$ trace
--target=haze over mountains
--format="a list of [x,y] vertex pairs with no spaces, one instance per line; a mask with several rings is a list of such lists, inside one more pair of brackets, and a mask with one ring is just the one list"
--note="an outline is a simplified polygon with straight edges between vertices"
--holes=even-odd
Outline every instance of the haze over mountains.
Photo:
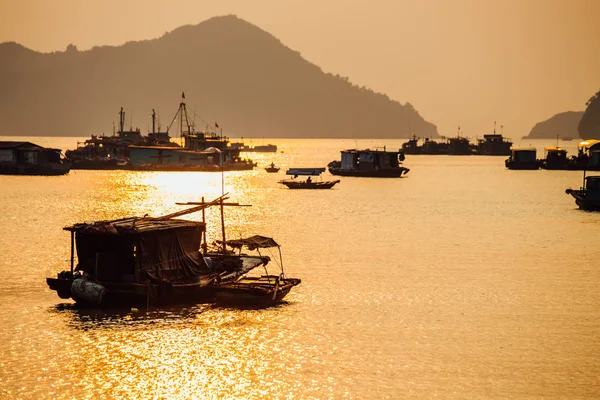
[[403,105],[369,89],[353,85],[347,78],[325,73],[317,66],[303,59],[299,53],[288,48],[272,35],[234,16],[215,17],[194,26],[183,26],[157,39],[128,43],[118,47],[95,47],[88,51],[79,51],[72,45],[65,52],[39,53],[13,43],[0,43],[0,86],[0,135],[82,136],[111,132],[121,106],[128,114],[128,125],[146,132],[150,122],[149,116],[153,108],[160,114],[163,131],[170,122],[179,104],[181,92],[185,91],[188,109],[196,111],[195,125],[199,128],[218,122],[226,135],[250,137],[406,138],[414,134],[423,137],[437,137],[437,126],[424,120],[409,102]]

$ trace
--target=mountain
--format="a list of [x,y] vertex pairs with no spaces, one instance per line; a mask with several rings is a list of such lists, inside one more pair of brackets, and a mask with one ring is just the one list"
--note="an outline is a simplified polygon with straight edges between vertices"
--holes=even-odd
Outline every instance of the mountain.
[[185,91],[188,108],[197,114],[195,122],[200,129],[217,122],[229,137],[248,137],[407,138],[414,134],[423,137],[438,137],[436,126],[424,120],[410,103],[402,104],[372,90],[352,84],[347,78],[323,72],[319,67],[302,58],[299,53],[285,46],[275,37],[253,25],[234,16],[214,17],[195,26],[183,26],[157,39],[126,43],[118,47],[104,46],[81,52],[71,44],[65,52],[39,53],[14,43],[0,44],[0,130],[0,134],[51,136],[86,136],[92,133],[110,133],[120,107],[124,107],[129,119],[127,126],[140,127],[143,133],[147,130],[152,109],[156,109],[161,118],[163,130],[169,124],[179,104],[181,91]]
[[542,122],[537,123],[532,129],[526,138],[531,139],[543,139],[556,138],[558,134],[561,138],[565,138],[569,137],[574,138],[579,138],[578,125],[584,113],[579,111],[569,111],[554,115],[554,116]]
[[600,90],[586,103],[587,107],[584,114],[579,123],[578,129],[581,136],[586,139],[600,139]]

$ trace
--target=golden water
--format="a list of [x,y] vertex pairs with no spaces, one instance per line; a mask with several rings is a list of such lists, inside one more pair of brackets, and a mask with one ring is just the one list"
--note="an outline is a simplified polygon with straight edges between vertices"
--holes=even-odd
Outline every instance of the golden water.
[[[80,311],[48,289],[44,279],[68,267],[69,234],[61,229],[71,223],[146,214],[156,216],[182,209],[174,203],[215,198],[221,194],[221,173],[97,171],[72,171],[64,177],[0,176],[0,251],[0,398],[50,399],[117,398],[358,398],[600,398],[600,268],[598,264],[600,213],[581,212],[564,189],[581,185],[581,171],[507,171],[502,157],[408,156],[405,165],[412,169],[405,179],[340,178],[342,183],[329,191],[291,191],[277,184],[284,174],[268,174],[262,169],[224,174],[225,189],[233,200],[253,206],[225,210],[229,237],[256,234],[271,236],[281,243],[287,275],[303,279],[280,307],[252,311],[216,308],[209,305],[114,312]],[[283,152],[251,155],[263,168],[272,161],[283,167],[320,167],[337,158],[342,148],[382,145],[397,149],[403,141],[305,140],[274,140]],[[73,138],[29,139],[37,143],[70,149],[76,145]],[[219,238],[218,213],[209,211],[209,238]]]

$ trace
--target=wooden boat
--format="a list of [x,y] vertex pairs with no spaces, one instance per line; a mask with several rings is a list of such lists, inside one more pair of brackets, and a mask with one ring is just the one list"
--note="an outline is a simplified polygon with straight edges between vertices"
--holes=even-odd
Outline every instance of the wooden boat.
[[[228,198],[226,194],[210,202],[184,203],[193,207],[161,217],[129,217],[116,220],[76,224],[63,229],[71,233],[71,253],[70,270],[59,272],[56,278],[46,278],[50,290],[55,290],[60,298],[74,300],[79,304],[97,307],[119,306],[123,307],[179,303],[214,302],[215,283],[224,284],[233,282],[257,267],[266,267],[271,258],[262,255],[234,254],[224,248],[214,251],[208,251],[204,213],[202,222],[182,220],[177,217],[218,205],[222,211],[224,206],[244,206],[237,203],[225,203]],[[224,224],[221,229],[225,240]],[[284,298],[279,291],[276,297]],[[78,262],[75,266],[75,252]],[[287,286],[283,285],[283,292]]]
[[536,158],[537,153],[535,148],[511,148],[511,156],[505,160],[505,164],[506,168],[516,170],[536,170],[540,168],[539,162]]
[[566,193],[574,197],[576,202],[580,209],[591,211],[600,211],[600,176],[590,176],[586,177],[584,172],[584,186],[578,190],[570,189],[566,189]]
[[273,162],[269,165],[269,166],[265,168],[266,172],[271,173],[277,173],[280,169],[278,166],[277,168]]
[[[335,185],[340,182],[339,180],[331,181],[316,181],[312,180],[311,176],[320,176],[325,170],[325,168],[294,168],[286,170],[287,175],[293,176],[293,178],[283,180],[279,182],[290,189],[331,189]],[[307,180],[297,180],[298,176],[307,176]]]
[[71,170],[71,163],[64,161],[61,157],[61,149],[45,148],[30,142],[6,141],[0,142],[0,174],[9,175],[35,175],[48,176],[65,175]]
[[392,177],[397,178],[408,173],[409,169],[402,166],[402,162],[405,158],[403,151],[386,151],[385,146],[383,150],[360,150],[354,149],[341,151],[341,161],[333,161],[328,164],[329,172],[333,175],[360,177]]
[[232,280],[226,281],[219,281],[213,284],[213,288],[215,296],[215,300],[218,305],[225,305],[241,307],[252,307],[269,306],[275,304],[280,303],[293,287],[301,283],[301,280],[296,278],[287,278],[284,273],[280,246],[271,238],[260,236],[253,236],[248,238],[232,240],[225,242],[227,246],[237,249],[241,252],[243,247],[249,250],[261,251],[259,249],[278,248],[280,264],[279,262],[280,271],[279,275],[269,275],[265,264],[265,269],[266,275],[256,276],[250,276],[243,274]]

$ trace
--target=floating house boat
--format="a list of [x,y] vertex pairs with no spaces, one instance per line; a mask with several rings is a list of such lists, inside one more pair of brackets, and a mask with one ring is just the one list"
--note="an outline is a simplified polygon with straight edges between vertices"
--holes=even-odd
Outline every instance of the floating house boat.
[[9,175],[42,175],[46,176],[67,174],[72,165],[61,158],[61,149],[45,148],[30,142],[8,141],[2,141],[0,144],[0,174]]
[[539,163],[536,158],[537,153],[535,148],[511,148],[511,155],[505,162],[506,168],[516,170],[535,170],[539,169]]
[[[237,203],[224,203],[229,198],[225,195],[211,202],[191,203],[194,207],[161,217],[131,217],[108,221],[76,224],[63,229],[71,233],[71,253],[70,270],[60,272],[56,278],[46,278],[49,288],[56,291],[59,297],[65,299],[71,298],[80,304],[96,306],[131,306],[176,303],[213,302],[215,293],[221,286],[241,281],[249,271],[260,266],[265,267],[271,259],[267,256],[228,252],[225,248],[209,251],[206,238],[206,223],[179,219],[181,216],[213,206],[220,206],[222,211],[224,206],[242,206]],[[272,301],[281,300],[289,290],[281,294],[289,286],[287,278],[281,273],[277,282],[273,282],[271,294],[276,293]],[[225,243],[225,229],[223,224],[223,243]],[[292,280],[295,285],[299,284],[300,280]]]
[[[315,176],[319,176],[327,169],[323,168],[291,168],[286,171],[286,174],[291,176],[294,178],[283,180],[279,182],[290,189],[330,189],[335,185],[341,181],[337,180],[331,181],[314,180],[310,177]],[[300,176],[307,176],[306,180],[296,179]]]
[[584,186],[579,189],[580,190],[567,189],[566,193],[574,197],[576,202],[580,209],[591,211],[600,211],[600,176],[590,176],[586,177],[584,172]]
[[333,161],[328,164],[329,172],[334,175],[361,177],[384,177],[397,178],[408,173],[409,169],[402,166],[405,156],[403,150],[395,151],[386,151],[384,146],[384,151],[378,150],[369,150],[371,149],[361,150],[353,149],[341,151],[341,161]]

